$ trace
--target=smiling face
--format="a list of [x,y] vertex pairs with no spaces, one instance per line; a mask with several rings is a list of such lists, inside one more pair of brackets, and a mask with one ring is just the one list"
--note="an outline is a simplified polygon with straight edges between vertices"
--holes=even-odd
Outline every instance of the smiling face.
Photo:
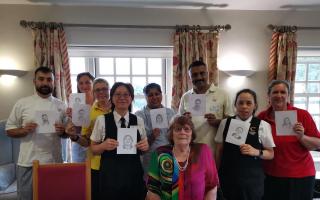
[[152,109],[156,109],[161,107],[162,105],[161,106],[162,98],[162,94],[158,89],[154,88],[152,88],[152,90],[151,88],[146,96],[146,99],[148,107]]
[[132,98],[129,91],[128,90],[125,86],[121,85],[122,86],[117,87],[112,97],[112,102],[114,105],[116,111],[121,110],[128,110],[132,102]]
[[35,87],[35,88],[39,96],[43,97],[47,97],[51,95],[53,91],[54,85],[54,78],[53,74],[49,72],[50,73],[41,72],[43,71],[38,71],[35,76],[34,80],[33,80]]
[[289,98],[289,93],[288,89],[283,83],[275,85],[271,88],[269,95],[269,100],[271,104],[271,105],[275,111],[280,111],[287,110],[287,105]]
[[241,120],[245,120],[249,118],[254,112],[257,108],[256,102],[254,100],[254,96],[253,98],[252,94],[245,92],[239,94],[236,100],[236,103],[235,103],[237,114]]
[[198,66],[197,66],[190,68],[189,73],[190,78],[193,84],[193,86],[195,89],[202,90],[202,89],[207,87],[208,83],[208,74],[206,66],[202,65]]
[[109,99],[109,89],[107,84],[103,82],[99,82],[95,84],[94,87],[93,92],[94,90],[94,95],[95,99],[99,102],[106,101]]
[[192,135],[192,130],[190,126],[186,124],[182,126],[180,125],[176,125],[173,129],[173,141],[175,145],[189,145],[191,143]]
[[85,75],[84,75],[80,77],[77,83],[78,90],[82,93],[91,93],[93,89],[93,84],[92,80],[89,76]]

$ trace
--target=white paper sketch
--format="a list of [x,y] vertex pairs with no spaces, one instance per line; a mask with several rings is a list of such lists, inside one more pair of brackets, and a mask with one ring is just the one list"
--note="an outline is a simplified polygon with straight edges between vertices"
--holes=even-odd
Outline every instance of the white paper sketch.
[[137,152],[136,143],[137,145],[137,129],[136,127],[133,127],[129,128],[118,128],[117,136],[117,140],[119,143],[119,144],[117,148],[117,154],[136,154]]
[[158,109],[154,109],[150,110],[150,114],[151,120],[152,128],[168,128],[168,121],[167,117],[166,110],[165,108],[160,108]]
[[42,110],[44,111],[37,111],[36,110],[34,120],[35,118],[35,123],[37,123],[37,128],[36,132],[39,133],[52,133],[56,132],[54,124],[59,121],[58,112],[50,111],[46,111]]
[[81,126],[88,127],[90,123],[89,114],[90,110],[90,106],[85,104],[74,104],[74,106],[72,110],[72,121],[75,125],[76,126]]
[[69,102],[69,107],[73,108],[75,106],[73,105],[80,104],[86,104],[85,99],[85,93],[72,93],[71,95],[70,93]]
[[205,94],[191,94],[189,100],[189,113],[190,111],[193,116],[203,116],[205,115],[206,107],[206,103]]
[[275,111],[276,132],[276,135],[279,136],[292,135],[296,135],[296,134],[293,129],[294,124],[297,122],[297,112],[294,110],[290,111]]
[[226,142],[231,143],[237,145],[245,144],[250,126],[250,123],[239,120],[233,119],[231,119],[231,120],[227,134],[226,138]]

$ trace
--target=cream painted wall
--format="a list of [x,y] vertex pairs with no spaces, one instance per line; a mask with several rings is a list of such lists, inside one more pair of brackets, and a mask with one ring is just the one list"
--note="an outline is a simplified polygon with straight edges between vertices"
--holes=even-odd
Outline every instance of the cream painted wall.
[[[265,11],[215,11],[193,10],[137,9],[94,7],[82,7],[36,6],[0,5],[0,58],[9,57],[14,60],[16,68],[33,71],[33,50],[31,33],[18,25],[21,19],[37,21],[52,21],[68,23],[109,24],[167,25],[186,24],[198,24],[202,25],[221,24],[232,24],[232,30],[228,32],[223,32],[220,37],[219,58],[220,68],[225,67],[225,62],[236,61],[234,68],[242,69],[244,67],[250,67],[258,72],[244,81],[241,85],[239,81],[230,82],[230,78],[221,71],[220,76],[220,86],[227,90],[232,97],[241,88],[248,87],[257,91],[260,110],[266,106],[266,95],[268,56],[271,33],[266,27],[269,23],[304,26],[320,26],[319,20],[320,12],[299,12],[293,11],[287,12]],[[87,28],[66,28],[68,43],[76,45],[136,45],[159,46],[171,46],[170,37],[173,31],[167,30],[130,30]],[[7,118],[14,104],[19,98],[32,94],[33,90],[32,79],[32,71],[26,76],[19,78],[10,86],[5,86],[0,83],[1,104],[0,113],[0,119]],[[299,46],[320,46],[319,31],[299,31]],[[242,55],[243,61],[237,58]]]

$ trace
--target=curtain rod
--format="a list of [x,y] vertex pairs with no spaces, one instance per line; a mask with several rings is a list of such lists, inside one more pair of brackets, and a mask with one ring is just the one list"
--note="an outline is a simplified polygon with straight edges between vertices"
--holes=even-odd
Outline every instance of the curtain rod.
[[[170,26],[150,25],[125,25],[105,24],[82,24],[64,23],[60,23],[65,27],[69,27],[90,28],[104,28],[125,29],[166,29],[187,30],[194,30],[198,31],[202,30],[223,31],[227,31],[231,29],[231,25],[230,24],[222,25],[202,26],[198,25],[182,25]],[[37,23],[45,23],[43,22],[35,22],[31,21],[21,20],[20,23],[21,26],[26,28],[27,27],[32,27],[37,25]]]
[[281,26],[269,24],[268,27],[270,30],[277,31],[289,31],[296,32],[298,30],[320,30],[320,27],[314,27],[298,26],[284,26],[286,25]]

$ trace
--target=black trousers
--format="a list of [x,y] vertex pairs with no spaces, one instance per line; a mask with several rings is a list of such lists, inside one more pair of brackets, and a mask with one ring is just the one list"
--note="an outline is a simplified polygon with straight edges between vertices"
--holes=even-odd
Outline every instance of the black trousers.
[[99,200],[99,188],[100,190],[99,185],[99,170],[95,170],[91,169],[91,199],[94,200]]
[[265,182],[264,200],[312,200],[315,181],[315,177],[313,176],[306,177],[300,178],[295,178],[275,177],[266,175]]

